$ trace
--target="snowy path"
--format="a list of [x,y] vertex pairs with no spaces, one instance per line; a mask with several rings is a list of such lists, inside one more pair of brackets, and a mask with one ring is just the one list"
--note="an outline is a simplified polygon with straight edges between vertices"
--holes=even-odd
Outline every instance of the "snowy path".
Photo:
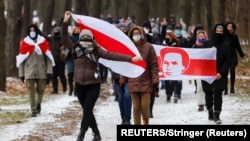
[[[162,125],[169,124],[186,124],[213,125],[214,123],[213,121],[209,121],[207,111],[202,112],[198,112],[197,99],[197,95],[193,93],[194,91],[194,86],[187,83],[187,81],[183,81],[183,92],[182,99],[176,104],[171,101],[170,103],[166,103],[166,99],[165,90],[160,90],[160,96],[155,99],[155,103],[153,111],[154,115],[154,118],[150,118],[150,124],[158,124]],[[114,101],[114,97],[112,95],[108,100],[97,106],[95,113],[101,134],[102,138],[102,141],[116,141],[116,125],[121,123],[120,115],[119,114],[118,103]],[[236,98],[238,97],[232,95],[224,96],[223,110],[221,114],[222,125],[227,124],[250,124],[250,99],[240,98]],[[88,130],[86,137],[86,140],[90,140],[93,138],[91,130]],[[68,140],[68,141],[75,140],[70,137],[63,137],[57,141],[61,141]],[[76,130],[76,135],[78,132]]]
[[[194,86],[187,83],[187,81],[183,81],[182,99],[176,104],[171,101],[170,103],[166,103],[166,99],[165,90],[160,90],[160,96],[155,99],[155,103],[153,112],[154,114],[154,118],[150,118],[150,124],[158,124],[162,125],[173,124],[188,124],[211,125],[215,123],[212,121],[208,121],[207,116],[207,111],[201,112],[197,112],[197,95],[193,93],[194,91]],[[10,141],[16,139],[20,137],[29,135],[30,131],[34,130],[37,123],[57,120],[52,116],[64,111],[66,107],[74,107],[75,105],[71,103],[76,100],[76,97],[70,97],[65,94],[58,97],[43,104],[43,111],[41,115],[35,118],[31,118],[26,122],[18,124],[5,127],[0,127],[0,141]],[[118,103],[114,100],[114,96],[110,96],[107,100],[97,105],[96,105],[94,114],[96,115],[97,123],[98,123],[102,138],[102,141],[116,141],[116,125],[121,123],[121,121],[118,107]],[[223,105],[223,110],[221,114],[222,124],[250,124],[250,97],[228,95],[224,96]],[[80,122],[80,120],[77,129],[72,135],[60,137],[52,141],[75,141],[77,136]],[[91,130],[89,129],[87,133],[85,138],[87,141],[92,139],[93,137]],[[25,108],[28,108],[27,104]],[[133,120],[130,121],[133,123]],[[5,108],[1,107],[3,109]]]

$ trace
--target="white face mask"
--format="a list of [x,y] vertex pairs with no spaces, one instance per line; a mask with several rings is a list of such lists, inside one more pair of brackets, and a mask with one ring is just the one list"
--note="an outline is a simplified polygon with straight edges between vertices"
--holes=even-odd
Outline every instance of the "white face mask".
[[149,31],[147,28],[144,28],[144,30],[146,34],[150,32]]
[[134,41],[138,41],[141,40],[141,35],[135,35],[132,37]]
[[30,37],[33,38],[37,37],[36,36],[36,32],[35,31],[31,31],[30,33]]
[[94,48],[93,43],[92,42],[80,41],[79,43],[82,47],[83,49],[84,47],[84,52],[87,53],[92,53]]

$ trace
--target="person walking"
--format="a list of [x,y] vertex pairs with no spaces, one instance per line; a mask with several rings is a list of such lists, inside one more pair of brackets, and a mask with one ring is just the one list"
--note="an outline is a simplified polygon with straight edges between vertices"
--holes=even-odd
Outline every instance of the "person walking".
[[[71,96],[74,92],[74,96],[76,96],[77,95],[75,90],[74,79],[73,81],[74,71],[74,60],[73,55],[64,45],[62,51],[62,56],[64,56],[63,59],[64,62],[66,62],[67,72],[68,79],[69,91],[69,96]],[[79,27],[75,27],[72,32],[71,37],[70,35],[71,40],[75,43],[79,40],[80,29]]]
[[63,88],[63,92],[66,92],[67,90],[67,82],[65,74],[65,62],[62,60],[61,55],[61,49],[63,45],[62,43],[61,36],[61,27],[57,27],[59,26],[55,27],[54,27],[52,31],[52,35],[49,39],[49,44],[51,48],[51,51],[53,55],[55,62],[56,65],[53,68],[52,80],[53,90],[52,94],[58,94],[58,77],[59,77]]
[[84,29],[80,32],[79,36],[79,40],[76,44],[71,40],[68,34],[68,23],[71,16],[71,11],[66,11],[64,15],[63,23],[61,24],[62,28],[62,38],[65,46],[73,53],[75,66],[74,71],[75,88],[76,90],[78,100],[81,106],[83,111],[83,115],[80,130],[76,141],[83,141],[85,134],[89,127],[92,128],[94,135],[93,141],[100,141],[101,137],[93,111],[96,102],[100,94],[101,79],[98,70],[98,61],[100,57],[111,60],[123,61],[132,62],[137,62],[143,59],[138,56],[133,57],[125,55],[109,52],[101,48],[95,41],[93,34],[90,30]]
[[[117,95],[117,99],[118,101],[121,118],[122,122],[121,125],[130,125],[131,123],[131,118],[132,104],[131,95],[128,90],[128,84],[127,82],[122,85],[121,86],[119,80],[121,75],[117,73],[113,72],[112,73],[115,91]],[[128,33],[128,27],[126,23],[121,22],[119,23],[115,26],[123,32],[123,33],[127,35]]]
[[[238,64],[238,57],[237,52],[242,59],[245,56],[240,44],[238,36],[235,32],[236,30],[236,26],[233,22],[229,21],[230,22],[226,22],[225,27],[225,40],[228,41],[231,49],[231,58],[229,70],[230,78],[230,93],[233,94],[235,93],[235,77],[236,73],[235,71]],[[226,85],[224,93],[225,94],[227,95],[228,93],[228,76],[227,78]]]
[[19,50],[19,54],[16,58],[17,60],[16,64],[19,70],[19,78],[25,83],[29,93],[29,99],[31,111],[31,117],[36,117],[41,111],[41,106],[43,99],[44,92],[46,87],[46,84],[48,84],[52,74],[52,68],[55,64],[53,57],[50,50],[50,47],[47,40],[43,35],[37,26],[37,25],[32,24],[28,26],[27,36],[21,41],[20,49]]
[[205,93],[205,97],[206,107],[208,111],[208,118],[209,120],[213,120],[217,124],[221,124],[222,122],[220,118],[220,115],[222,110],[222,106],[223,100],[222,93],[225,88],[226,80],[230,63],[230,51],[228,42],[226,42],[224,38],[225,32],[224,24],[216,24],[212,33],[212,37],[210,42],[205,42],[204,45],[205,48],[211,47],[215,47],[217,51],[216,52],[216,67],[217,73],[216,78],[212,84],[210,84],[202,79],[202,86],[203,90]]
[[[182,35],[182,32],[183,28],[181,24],[176,24],[175,26],[174,33],[176,37],[177,37],[179,41],[179,46],[177,47],[187,48],[188,46],[188,39]],[[180,90],[176,90],[180,92],[178,96],[178,99],[181,99],[182,83],[183,85],[182,80],[177,80],[178,89]]]
[[[146,34],[147,41],[152,44],[161,44],[160,38],[160,34],[156,33],[154,33],[153,34],[151,25],[150,21],[144,21],[142,24],[142,26]],[[149,117],[152,118],[153,118],[153,108],[155,100],[155,97],[159,97],[159,95],[157,91],[156,93],[156,89],[153,89],[152,93],[151,91],[150,102],[150,113]]]
[[157,94],[159,90],[159,71],[156,52],[155,51],[152,45],[147,40],[145,32],[141,26],[134,26],[134,27],[130,29],[128,35],[129,37],[133,42],[139,51],[141,55],[146,62],[147,67],[143,74],[142,74],[138,77],[134,78],[120,77],[120,83],[124,85],[127,81],[128,83],[128,87],[129,91],[131,94],[133,109],[133,113],[134,123],[136,125],[147,125],[149,124],[150,104],[150,97],[153,90],[154,89],[156,89]]
[[[179,98],[180,100],[181,98],[182,82],[183,81],[177,80],[165,80],[165,87],[166,95],[167,99],[166,97],[166,101],[168,104],[171,100],[171,98],[174,92],[174,103],[177,103]],[[179,47],[180,43],[179,44],[179,39],[177,38],[173,32],[168,32],[167,34],[166,32],[165,38],[163,42],[163,45],[166,45],[172,47]],[[176,73],[175,71],[174,73]]]
[[[202,92],[201,80],[196,80],[196,87],[198,104],[198,111],[201,112],[199,111],[204,111],[205,101],[205,95],[203,91]],[[202,29],[199,29],[197,32],[196,36],[196,40],[193,46],[191,47],[194,48],[198,48],[196,49],[203,48],[203,46],[204,42],[208,42],[209,39],[208,38],[206,31]]]

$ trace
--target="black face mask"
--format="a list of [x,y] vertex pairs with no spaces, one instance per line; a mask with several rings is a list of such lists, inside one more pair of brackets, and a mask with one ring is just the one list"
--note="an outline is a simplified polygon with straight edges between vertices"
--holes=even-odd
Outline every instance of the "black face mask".
[[166,42],[170,42],[170,39],[169,38],[165,38],[165,39]]
[[55,31],[54,36],[60,36],[60,32],[56,32]]
[[215,33],[215,40],[218,44],[219,43],[223,42],[224,38],[224,35],[222,34]]
[[165,38],[165,40],[166,44],[170,46],[171,44],[172,46],[172,43],[169,38]]
[[54,35],[54,39],[60,39],[61,35],[60,32],[55,32]]
[[79,33],[74,33],[71,35],[75,36],[79,36]]

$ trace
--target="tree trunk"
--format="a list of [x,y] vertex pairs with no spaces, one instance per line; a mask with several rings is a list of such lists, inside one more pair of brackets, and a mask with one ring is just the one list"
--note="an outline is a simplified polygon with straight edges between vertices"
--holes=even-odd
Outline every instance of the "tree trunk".
[[90,3],[89,16],[90,16],[94,17],[99,18],[101,13],[102,1],[100,0],[91,0]]
[[226,9],[226,0],[219,0],[219,6],[220,4],[219,13],[219,22],[222,23],[226,21],[225,11]]
[[6,63],[5,48],[4,44],[5,44],[6,26],[6,23],[4,15],[4,9],[5,11],[4,4],[3,0],[0,0],[0,29],[1,32],[0,37],[0,49],[1,47],[0,55],[0,59],[1,57],[0,62],[0,91],[4,91],[5,93],[6,89]]
[[137,25],[141,25],[143,21],[148,20],[149,18],[149,8],[150,0],[144,1],[146,0],[135,0],[136,10],[135,8],[136,12],[136,16],[135,14],[136,19],[136,23]]
[[23,21],[22,19],[23,23],[22,26],[21,39],[25,37],[26,36],[28,31],[27,32],[28,27],[31,23],[32,21],[31,16],[32,18],[31,5],[31,1],[29,0],[22,0],[24,6],[23,9]]
[[213,12],[212,5],[212,1],[210,0],[206,0],[205,2],[206,6],[207,16],[206,15],[207,19],[207,31],[210,36],[212,34],[212,30],[214,25],[213,13],[211,12]]
[[20,43],[20,36],[22,24],[22,14],[21,10],[22,6],[22,1],[20,0],[10,0],[12,1],[8,1],[7,16],[7,25],[6,40],[5,44],[6,60],[7,67],[6,69],[8,78],[9,77],[17,77],[18,75],[18,70],[16,67],[16,55],[18,55]]
[[87,0],[74,0],[74,11],[72,11],[76,14],[86,15],[90,15],[88,13],[88,10],[89,4]]
[[43,19],[44,19],[43,23],[44,23],[43,28],[42,32],[43,30],[43,32],[46,36],[50,34],[51,34],[51,27],[52,27],[51,25],[54,11],[55,5],[54,7],[55,3],[55,0],[44,0],[45,5],[46,9],[44,13],[44,15],[45,15]]

